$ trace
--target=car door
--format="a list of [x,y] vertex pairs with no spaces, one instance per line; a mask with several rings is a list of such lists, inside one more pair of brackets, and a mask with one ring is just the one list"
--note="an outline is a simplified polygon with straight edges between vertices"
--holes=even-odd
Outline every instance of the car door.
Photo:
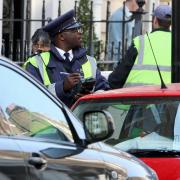
[[80,122],[73,116],[71,112],[67,112],[61,104],[42,87],[32,79],[27,80],[28,76],[16,67],[8,65],[0,66],[0,72],[4,75],[0,77],[1,87],[0,99],[2,99],[1,105],[4,110],[6,117],[12,126],[13,136],[13,141],[15,141],[23,152],[23,156],[31,179],[86,179],[106,179],[106,174],[103,161],[97,150],[82,148],[77,139],[85,139],[85,133]]
[[[25,167],[25,165],[23,153],[20,148],[16,143],[13,138],[12,129],[13,127],[11,123],[7,120],[4,112],[2,108],[0,106],[0,179],[3,180],[9,180],[13,179],[14,180],[25,179],[23,180],[28,179],[27,174],[27,170]],[[0,104],[2,104],[2,101],[0,101]]]
[[[7,111],[10,114],[9,119],[10,121],[15,123],[20,132],[23,130],[23,134],[18,132],[14,138],[24,153],[25,162],[29,170],[28,171],[32,179],[80,179],[94,179],[94,178],[98,179],[103,176],[105,178],[104,164],[102,159],[98,151],[91,149],[85,149],[80,146],[73,141],[73,138],[71,133],[67,126],[62,122],[54,122],[50,120],[50,117],[45,117],[44,115],[32,112],[28,112],[28,110],[20,107],[16,107],[15,109]],[[60,120],[65,118],[60,108],[58,112],[61,116]]]
[[28,139],[18,141],[25,153],[26,162],[29,169],[29,173],[32,179],[41,179],[46,180],[53,179],[51,180],[63,179],[72,180],[79,179],[90,180],[104,178],[102,179],[107,179],[105,174],[104,167],[105,169],[101,156],[98,155],[98,151],[91,150],[78,147],[73,144],[60,142],[57,143],[38,140],[36,141],[30,141],[27,143]]

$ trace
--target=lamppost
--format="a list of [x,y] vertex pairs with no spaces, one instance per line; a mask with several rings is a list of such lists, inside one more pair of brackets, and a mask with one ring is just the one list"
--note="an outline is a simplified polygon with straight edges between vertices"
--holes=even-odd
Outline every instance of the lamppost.
[[178,82],[180,82],[180,24],[179,20],[180,16],[180,13],[178,13],[180,6],[180,1],[178,0],[172,0],[172,72],[172,81],[173,83]]
[[135,25],[134,29],[133,36],[134,37],[138,36],[142,34],[142,15],[146,13],[143,8],[144,4],[145,4],[145,0],[136,0],[137,3],[139,7],[136,11],[132,12],[133,13],[133,17],[135,20]]

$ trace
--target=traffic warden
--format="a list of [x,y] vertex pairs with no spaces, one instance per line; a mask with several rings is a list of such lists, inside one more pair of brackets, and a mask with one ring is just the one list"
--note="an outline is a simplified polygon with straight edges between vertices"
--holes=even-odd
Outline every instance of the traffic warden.
[[40,53],[43,61],[39,62],[35,59],[28,61],[25,66],[27,70],[46,86],[54,94],[68,106],[70,107],[79,97],[85,94],[93,92],[99,90],[108,90],[109,86],[108,81],[102,76],[100,72],[97,68],[96,61],[93,57],[88,56],[86,53],[86,49],[82,47],[82,39],[81,24],[75,20],[75,14],[74,10],[71,10],[47,24],[43,29],[48,32],[51,38],[51,48],[49,52]]
[[42,55],[46,53],[41,54],[42,52],[46,52],[50,50],[51,41],[50,38],[49,34],[46,32],[41,28],[39,29],[37,29],[34,33],[31,39],[32,46],[31,49],[31,54],[28,58],[27,62],[24,65],[24,67],[26,70],[28,63],[32,62],[32,64],[37,61],[38,69],[39,67],[39,72],[41,76],[42,79],[44,75],[43,73],[43,69],[40,68],[42,64],[43,61],[42,56]]
[[109,76],[108,80],[111,88],[115,89],[118,88],[130,86],[150,84],[159,84],[161,83],[159,74],[157,70],[156,59],[160,70],[162,78],[165,83],[171,83],[171,34],[170,30],[171,22],[171,7],[168,5],[159,5],[155,10],[153,14],[153,31],[144,35],[139,36],[133,39],[133,42],[130,48],[128,49],[124,59],[114,70]]

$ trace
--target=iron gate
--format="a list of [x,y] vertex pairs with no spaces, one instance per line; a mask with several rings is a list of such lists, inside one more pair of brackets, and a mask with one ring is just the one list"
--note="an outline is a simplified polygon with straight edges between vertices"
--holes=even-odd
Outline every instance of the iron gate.
[[[41,9],[42,15],[42,19],[31,19],[31,0],[4,0],[3,5],[3,17],[4,18],[0,19],[3,23],[3,27],[2,31],[3,33],[2,48],[2,55],[6,56],[14,61],[19,64],[22,65],[31,53],[31,46],[30,38],[31,33],[30,31],[31,27],[31,23],[36,21],[41,22],[41,26],[44,26],[51,19],[45,19],[46,15],[46,8],[45,10],[46,1],[44,0],[43,1]],[[97,21],[93,20],[93,0],[90,4],[90,19],[85,21],[80,20],[82,24],[88,24],[89,37],[88,42],[85,42],[84,46],[88,49],[88,53],[96,57],[98,64],[101,69],[112,69],[112,65],[116,62],[112,61],[114,51],[112,50],[110,58],[107,58],[108,31],[109,23],[113,23],[109,20],[110,14],[110,5],[111,7],[110,1],[107,1],[106,10],[106,19]],[[94,27],[94,23],[105,23],[105,33],[105,41],[99,40],[94,41],[93,36]],[[61,1],[59,0],[58,6],[58,16],[61,15]],[[74,8],[77,13],[78,7],[78,1],[75,1]],[[112,21],[115,23],[121,23],[125,24],[127,21]],[[125,45],[122,45],[122,52],[126,51]],[[150,21],[142,21],[145,22],[152,22]],[[123,44],[127,43],[122,43]]]

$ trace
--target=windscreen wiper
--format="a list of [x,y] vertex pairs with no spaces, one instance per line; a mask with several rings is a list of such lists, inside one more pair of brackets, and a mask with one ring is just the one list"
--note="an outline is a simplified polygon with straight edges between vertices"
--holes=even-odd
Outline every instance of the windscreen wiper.
[[157,157],[180,157],[180,151],[175,150],[157,149],[131,149],[127,151],[127,152],[136,156],[137,157],[152,157],[150,158],[154,157],[156,158]]

